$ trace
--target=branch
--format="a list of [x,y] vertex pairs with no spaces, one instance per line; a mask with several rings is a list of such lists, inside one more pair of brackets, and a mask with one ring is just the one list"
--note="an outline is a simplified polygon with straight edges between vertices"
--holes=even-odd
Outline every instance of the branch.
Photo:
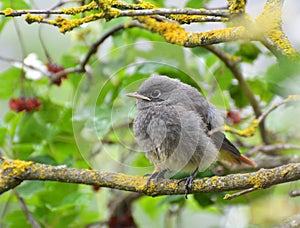
[[[157,183],[151,183],[148,187],[146,186],[147,178],[140,176],[132,176],[119,173],[105,172],[93,170],[70,168],[63,166],[54,166],[37,163],[30,161],[11,160],[2,156],[2,167],[0,175],[0,194],[18,186],[23,180],[39,180],[65,182],[71,183],[84,184],[117,189],[127,191],[143,193],[150,196],[185,194],[185,188],[183,184],[178,185],[178,181],[171,179],[165,179]],[[300,180],[300,163],[292,163],[271,169],[261,169],[256,172],[244,174],[233,174],[220,177],[216,176],[209,178],[198,179],[194,180],[191,193],[220,192],[236,190],[243,190],[252,188],[257,189],[265,189],[277,184]]]
[[299,55],[298,51],[293,48],[290,43],[286,35],[282,29],[282,8],[284,0],[267,0],[264,6],[263,12],[256,19],[255,23],[257,30],[253,32],[255,32],[258,36],[263,45],[267,48],[278,58],[282,56],[286,56],[293,59]]
[[295,149],[300,150],[300,146],[299,145],[287,144],[275,143],[277,144],[264,145],[260,145],[255,147],[247,152],[247,155],[250,156],[258,152],[259,151],[266,152],[271,152],[283,150],[288,150]]
[[14,192],[14,193],[20,204],[20,206],[29,222],[32,228],[41,228],[41,227],[34,217],[33,216],[31,212],[29,210],[26,204],[21,196],[15,191]]
[[[228,15],[228,10],[213,10],[201,8],[201,9],[186,8],[182,9],[170,9],[166,8],[146,9],[140,9],[128,10],[120,9],[121,7],[116,4],[112,6],[112,7],[120,11],[119,16],[142,16],[159,15],[164,16],[173,14],[178,15],[184,14],[185,15],[194,15],[211,16],[228,18],[229,14]],[[51,15],[72,15],[96,9],[96,4],[93,2],[83,7],[73,8],[67,8],[59,10],[14,10],[10,8],[0,11],[0,15],[3,15],[9,17],[15,17],[24,15],[29,14],[38,15],[42,14]],[[130,8],[130,4],[128,4],[128,8]]]
[[86,72],[86,66],[91,57],[96,53],[99,47],[105,40],[119,31],[123,29],[137,27],[143,27],[137,22],[132,22],[126,23],[118,25],[107,32],[101,36],[98,40],[91,44],[91,45],[88,52],[80,62],[81,63],[77,66],[72,68],[65,69],[64,71],[61,71],[52,75],[51,76],[51,83],[55,82],[55,81],[61,77],[66,74],[73,73],[82,73]]
[[[272,106],[264,112],[256,119],[252,120],[252,122],[250,126],[245,129],[241,130],[239,129],[235,129],[227,125],[219,127],[220,128],[215,128],[209,131],[208,134],[211,135],[219,131],[224,131],[239,135],[239,136],[248,137],[253,136],[258,125],[259,126],[271,112],[280,106],[287,103],[292,102],[300,101],[300,95],[290,95],[285,99],[277,104],[276,104]],[[254,149],[254,153],[256,150],[258,149]],[[261,147],[260,145],[258,148]],[[228,60],[231,61],[233,60]]]
[[[231,71],[234,76],[238,81],[241,88],[248,99],[251,105],[257,119],[260,115],[261,116],[262,112],[258,102],[255,97],[250,87],[244,78],[240,70],[237,65],[237,64],[238,63],[228,56],[228,54],[217,48],[213,46],[206,46],[205,48],[213,53],[221,59],[224,63]],[[263,118],[259,124],[261,137],[264,143],[268,143],[267,133],[265,127],[265,125],[263,120]]]

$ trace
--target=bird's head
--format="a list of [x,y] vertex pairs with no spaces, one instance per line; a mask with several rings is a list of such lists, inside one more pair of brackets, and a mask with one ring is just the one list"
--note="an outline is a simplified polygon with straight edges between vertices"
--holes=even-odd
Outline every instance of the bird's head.
[[180,85],[180,81],[176,79],[172,79],[165,76],[155,75],[153,75],[142,83],[137,92],[125,94],[129,97],[132,97],[137,99],[137,105],[141,107],[145,107],[158,102],[168,102],[166,101],[171,100],[174,95],[174,94]]

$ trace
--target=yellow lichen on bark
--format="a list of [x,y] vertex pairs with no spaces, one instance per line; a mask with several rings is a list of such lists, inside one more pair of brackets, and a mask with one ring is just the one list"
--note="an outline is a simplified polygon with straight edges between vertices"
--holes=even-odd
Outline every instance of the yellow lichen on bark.
[[12,160],[7,161],[6,158],[3,158],[4,160],[1,167],[1,172],[2,174],[6,172],[4,171],[10,170],[9,175],[18,176],[22,173],[26,171],[26,167],[27,168],[33,164],[35,163],[31,161]]
[[249,127],[245,128],[247,129],[239,130],[233,129],[233,128],[227,125],[225,125],[224,130],[230,132],[235,133],[241,136],[248,137],[249,137],[253,136],[259,124],[259,121],[256,119],[254,119]]
[[191,32],[188,33],[188,38],[185,42],[187,47],[188,46],[193,46],[206,45],[216,43],[232,41],[239,39],[246,38],[246,33],[247,35],[245,28],[242,26],[238,26],[240,27],[235,27],[222,29],[218,30],[213,30],[206,32],[197,33]]
[[128,4],[124,2],[118,1],[113,2],[114,6],[123,8],[140,9],[155,9],[158,7],[152,4],[153,3],[143,1],[139,1],[139,2],[135,4],[136,3],[132,4]]
[[243,13],[245,11],[246,1],[247,0],[228,0],[228,2],[229,10],[230,14],[234,14]]
[[294,49],[292,47],[286,36],[283,31],[279,30],[271,30],[269,33],[269,37],[277,46],[282,52],[285,56],[296,57],[298,56],[298,52]]
[[66,33],[64,32],[70,31],[77,27],[78,27],[83,24],[103,18],[105,14],[103,12],[101,13],[94,14],[78,19],[67,19],[63,17],[59,16],[54,19],[56,20],[53,20],[49,21],[49,24],[52,24],[59,27],[61,33]]
[[38,16],[32,15],[29,13],[27,13],[25,17],[25,21],[29,24],[36,22],[40,23],[44,18],[42,16]]
[[61,9],[61,12],[65,14],[68,14],[73,15],[87,11],[94,10],[96,10],[98,7],[96,3],[97,2],[92,1],[92,2],[86,5],[80,6],[82,7],[77,7],[65,8]]
[[295,101],[299,101],[300,99],[300,95],[290,95],[286,98],[289,100]]
[[159,34],[167,41],[171,43],[176,44],[183,46],[187,38],[189,33],[182,27],[178,23],[172,22],[163,21],[163,22],[157,20],[151,17],[147,16],[139,16],[141,17],[136,17],[136,18],[139,22],[143,24],[146,29]]
[[[198,22],[205,21],[210,17],[203,15],[191,15],[175,14],[171,14],[167,16],[170,19],[176,21],[180,23],[187,24],[189,24],[193,22]],[[221,19],[220,21],[224,22],[228,21],[228,18],[219,18]]]
[[12,160],[9,160],[4,157],[2,157],[2,162],[0,176],[0,188],[4,188],[7,183],[7,180],[21,176],[22,174],[26,172],[27,168],[33,164],[35,163],[31,161]]
[[271,40],[282,53],[283,55],[287,56],[294,57],[298,56],[298,52],[294,49],[292,47],[288,39],[282,30],[281,26],[282,20],[282,6],[281,8],[278,1],[270,1],[265,4],[264,9],[261,15],[256,18],[255,22],[256,28],[255,32],[258,37],[263,37],[261,38],[267,37]]
[[7,8],[3,10],[3,12],[5,16],[9,16],[13,14],[14,12],[15,11],[11,8]]

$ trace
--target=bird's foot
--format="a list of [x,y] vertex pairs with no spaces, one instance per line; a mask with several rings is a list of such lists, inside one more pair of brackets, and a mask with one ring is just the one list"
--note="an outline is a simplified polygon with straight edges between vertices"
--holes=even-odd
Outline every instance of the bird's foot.
[[193,180],[194,180],[198,172],[198,168],[188,177],[184,177],[186,178],[179,179],[177,184],[179,185],[182,182],[184,182],[185,192],[184,190],[185,196],[185,198],[188,199],[187,195],[191,193],[192,189]]
[[146,186],[149,186],[151,181],[153,180],[155,184],[156,183],[160,180],[159,179],[165,178],[164,177],[165,172],[166,174],[166,170],[159,170],[161,171],[156,171],[151,174],[146,174],[143,176],[149,176],[149,177],[146,183]]

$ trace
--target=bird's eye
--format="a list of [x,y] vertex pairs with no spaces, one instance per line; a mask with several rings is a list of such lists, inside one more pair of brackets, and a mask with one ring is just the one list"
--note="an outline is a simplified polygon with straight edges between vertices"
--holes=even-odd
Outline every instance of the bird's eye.
[[151,97],[154,98],[158,98],[161,94],[162,93],[158,90],[153,90],[151,94]]

